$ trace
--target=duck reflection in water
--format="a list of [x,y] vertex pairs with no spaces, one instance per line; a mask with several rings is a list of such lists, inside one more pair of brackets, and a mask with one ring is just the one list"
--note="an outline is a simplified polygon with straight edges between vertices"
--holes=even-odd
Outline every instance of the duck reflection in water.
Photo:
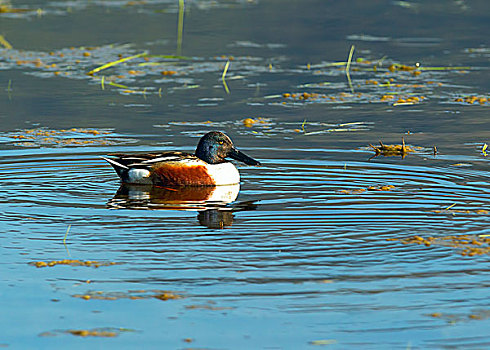
[[198,211],[197,217],[200,224],[209,228],[217,229],[221,229],[232,225],[234,218],[234,212],[240,211],[255,210],[257,206],[253,201],[241,202],[233,203],[238,196],[240,185],[238,184],[222,186],[199,186],[167,187],[122,184],[114,197],[108,202],[107,207],[113,209],[133,209],[156,210],[160,209],[171,210],[175,210]]

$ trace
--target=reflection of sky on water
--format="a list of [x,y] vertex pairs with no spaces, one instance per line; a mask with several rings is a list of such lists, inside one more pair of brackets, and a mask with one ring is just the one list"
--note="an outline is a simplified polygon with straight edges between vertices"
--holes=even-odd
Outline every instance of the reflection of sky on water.
[[[335,349],[486,348],[488,325],[488,256],[461,256],[462,248],[437,243],[448,235],[488,235],[488,159],[481,150],[488,141],[487,95],[488,46],[481,33],[488,33],[488,1],[375,2],[275,1],[186,1],[181,56],[177,58],[178,1],[110,2],[92,1],[32,3],[14,2],[12,7],[43,8],[43,13],[0,14],[0,34],[14,46],[10,51],[0,46],[0,227],[3,234],[0,240],[3,312],[0,325],[7,335],[0,341],[13,348],[86,348],[88,340],[95,347],[133,348],[138,347],[253,348],[301,348],[323,344]],[[198,136],[215,128],[227,132],[240,147],[260,159],[262,167],[239,166],[242,180],[239,194],[220,196],[210,193],[120,189],[113,171],[97,157],[112,152],[193,151]],[[405,157],[372,157],[368,144],[400,144],[402,136],[410,147],[423,147]],[[119,263],[98,268],[55,266],[38,269],[28,263],[66,258]],[[64,332],[69,329],[121,329],[116,338],[80,339]],[[429,246],[386,240],[413,236],[440,238]],[[48,140],[40,137],[23,141],[13,136],[28,136],[27,129],[61,133]],[[109,62],[144,52],[148,54],[117,64],[89,77],[86,73]],[[181,295],[180,299],[130,299],[130,295],[165,293]],[[354,94],[346,81],[345,62],[352,44],[356,46],[350,70]],[[118,300],[84,299],[79,295],[129,296]],[[448,70],[407,70],[419,62],[421,67],[461,67]],[[223,88],[222,73],[229,59],[226,81],[230,94]],[[63,145],[64,139],[94,143]],[[401,69],[388,69],[393,63],[407,65]],[[75,128],[93,133],[60,131]],[[415,96],[421,100],[411,104],[405,100]]]

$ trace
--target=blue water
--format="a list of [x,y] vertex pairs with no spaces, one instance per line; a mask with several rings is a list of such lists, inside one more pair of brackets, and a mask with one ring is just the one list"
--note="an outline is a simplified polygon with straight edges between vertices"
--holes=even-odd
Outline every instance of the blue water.
[[[466,235],[481,241],[490,234],[488,160],[482,148],[489,140],[488,102],[469,104],[455,99],[471,96],[488,99],[488,46],[482,33],[488,32],[488,4],[484,1],[414,3],[410,2],[344,3],[284,1],[186,2],[182,56],[176,60],[153,55],[175,55],[177,46],[178,2],[152,1],[144,3],[63,2],[15,3],[14,8],[44,9],[43,16],[28,12],[0,15],[0,32],[14,48],[0,48],[0,156],[0,281],[2,306],[0,346],[15,349],[160,348],[239,349],[297,349],[322,347],[338,349],[481,349],[489,347],[488,255],[461,256],[462,248],[436,242],[429,246],[390,241],[418,235],[426,238]],[[116,173],[98,156],[113,152],[193,151],[200,135],[215,129],[228,133],[239,149],[262,162],[261,168],[238,165],[242,179],[236,199],[206,202],[206,193],[120,187]],[[376,156],[368,144],[399,144],[402,138],[416,151],[403,158]],[[454,70],[422,71],[421,75],[386,69],[391,63],[412,65],[419,61],[426,67],[462,67]],[[98,267],[60,265],[36,268],[33,263],[64,259],[117,263]],[[90,69],[146,50],[151,57],[123,62],[93,77],[85,75]],[[351,46],[355,45],[351,90],[343,69],[328,64],[346,60]],[[414,105],[393,105],[397,101],[379,102],[385,94],[427,97]],[[115,337],[82,337],[69,334],[70,330],[111,331]],[[283,93],[325,93],[319,99],[286,98]],[[354,60],[360,57],[375,62],[385,56],[377,69]],[[55,68],[19,62],[39,58]],[[226,81],[230,95],[223,86],[222,72],[231,55]],[[204,199],[192,202],[181,199],[191,194]],[[164,301],[155,297],[163,293],[176,297]],[[383,85],[390,76],[400,87]],[[248,117],[257,121],[250,128],[242,121]],[[384,192],[367,188],[394,185]]]

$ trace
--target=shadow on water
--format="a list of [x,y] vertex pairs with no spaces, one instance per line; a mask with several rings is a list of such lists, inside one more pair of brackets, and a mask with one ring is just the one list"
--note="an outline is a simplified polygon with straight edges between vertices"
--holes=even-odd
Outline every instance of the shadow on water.
[[164,187],[140,185],[134,185],[122,184],[112,199],[108,201],[107,207],[111,209],[164,210],[173,210],[198,211],[197,219],[200,225],[214,229],[222,229],[233,224],[234,217],[233,213],[239,211],[244,211],[255,210],[257,206],[254,201],[235,202],[238,196],[240,189],[240,185],[189,187]]

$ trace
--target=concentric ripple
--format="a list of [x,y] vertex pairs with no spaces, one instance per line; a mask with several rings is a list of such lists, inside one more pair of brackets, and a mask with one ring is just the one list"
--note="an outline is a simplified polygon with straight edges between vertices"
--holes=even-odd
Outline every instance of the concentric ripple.
[[[180,302],[191,310],[228,310],[229,318],[239,320],[241,311],[256,315],[273,311],[290,315],[299,330],[311,329],[320,332],[324,321],[345,346],[374,345],[365,342],[366,334],[400,334],[409,329],[424,333],[425,347],[440,347],[434,341],[439,328],[429,314],[450,310],[466,322],[477,304],[481,309],[479,315],[488,309],[486,285],[489,268],[483,263],[486,257],[463,258],[456,247],[440,246],[408,245],[386,239],[413,236],[484,235],[489,233],[489,215],[482,209],[490,207],[490,187],[486,182],[487,172],[476,168],[454,167],[442,160],[431,163],[413,158],[410,162],[353,160],[346,152],[323,150],[315,160],[300,150],[272,150],[262,159],[263,167],[240,167],[243,180],[238,198],[231,202],[188,201],[195,193],[182,192],[188,199],[176,198],[176,193],[120,188],[116,173],[97,156],[106,153],[106,149],[93,148],[64,151],[57,149],[5,151],[0,161],[1,219],[17,239],[10,248],[15,251],[30,246],[29,260],[56,260],[68,250],[75,258],[123,263],[109,268],[101,268],[89,277],[99,291],[120,295],[134,289],[176,290],[186,296]],[[81,278],[77,272],[58,269],[54,275],[48,272],[57,288],[68,298],[71,294],[92,293],[92,286],[74,288],[73,283]],[[360,316],[357,324],[349,324],[340,316],[346,312]],[[139,309],[139,317],[153,314],[152,306]],[[28,240],[18,235],[19,230],[30,230]],[[320,322],[317,318],[326,311],[332,316]],[[385,323],[402,315],[403,322]],[[393,341],[394,348],[407,344],[402,341]],[[370,316],[381,321],[376,324],[371,323]],[[459,295],[464,302],[454,302]],[[63,235],[69,244],[63,246]],[[205,326],[197,335],[207,332]]]

